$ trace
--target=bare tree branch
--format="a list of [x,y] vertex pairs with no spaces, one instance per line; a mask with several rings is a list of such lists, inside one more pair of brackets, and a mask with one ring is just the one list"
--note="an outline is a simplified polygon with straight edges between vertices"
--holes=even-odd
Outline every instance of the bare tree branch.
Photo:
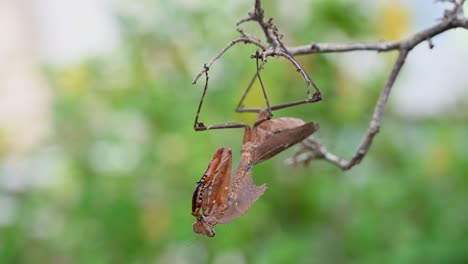
[[[367,130],[361,142],[352,158],[348,160],[343,159],[331,153],[315,138],[304,140],[302,149],[293,157],[285,161],[289,164],[307,163],[316,159],[323,159],[335,165],[343,170],[347,170],[360,163],[369,150],[374,138],[379,131],[390,92],[410,51],[417,45],[426,40],[430,41],[430,48],[432,44],[431,38],[448,30],[459,27],[468,28],[468,19],[463,16],[462,7],[464,1],[448,0],[454,4],[454,8],[445,12],[444,17],[441,22],[404,40],[392,42],[364,43],[338,44],[313,44],[306,47],[290,48],[289,52],[296,55],[303,54],[321,53],[330,52],[343,52],[359,50],[367,50],[382,51],[399,50],[399,54],[396,60],[379,97]],[[308,149],[310,152],[304,154],[304,149]]]
[[[239,27],[238,32],[243,36],[229,43],[212,59],[194,79],[193,84],[205,73],[207,83],[209,68],[230,48],[236,44],[242,42],[255,45],[263,51],[250,56],[257,59],[261,58],[263,62],[257,70],[257,74],[265,66],[267,56],[281,56],[289,60],[302,75],[306,83],[308,100],[301,101],[274,106],[271,110],[279,109],[303,103],[320,101],[322,97],[319,89],[299,63],[295,60],[294,56],[322,53],[361,51],[375,51],[379,52],[398,51],[398,56],[384,85],[375,107],[368,127],[355,153],[350,160],[343,159],[331,153],[321,144],[319,140],[311,137],[305,140],[294,157],[287,160],[289,164],[307,163],[316,159],[323,159],[342,169],[347,170],[360,163],[368,152],[374,138],[379,131],[389,96],[393,86],[403,66],[408,55],[414,47],[425,41],[429,42],[429,47],[433,48],[432,38],[449,30],[457,28],[468,29],[468,21],[463,12],[463,5],[466,0],[441,0],[437,2],[447,2],[452,4],[453,8],[445,10],[440,22],[405,39],[399,41],[358,43],[314,43],[302,46],[288,47],[282,43],[280,34],[277,28],[272,22],[272,18],[265,22],[264,17],[264,11],[261,6],[261,0],[255,0],[254,12],[249,12],[249,17],[238,22],[237,26],[249,21],[257,22],[265,34],[268,45],[258,39],[250,36]],[[313,98],[310,97],[310,87],[311,83],[316,91]],[[254,77],[248,87],[247,92],[255,79]],[[204,94],[207,88],[206,82]]]
[[[249,17],[237,23],[238,26],[245,22],[254,21],[258,23],[263,30],[269,44],[264,44],[257,38],[253,37],[246,33],[243,29],[238,27],[237,30],[242,36],[226,44],[212,59],[209,63],[204,64],[202,71],[197,74],[191,84],[195,84],[202,75],[205,75],[205,85],[196,115],[194,129],[197,131],[205,131],[209,129],[227,127],[224,125],[217,125],[206,127],[203,122],[198,122],[199,117],[203,103],[208,87],[209,74],[208,73],[212,65],[224,55],[230,48],[239,43],[252,44],[260,48],[262,52],[258,51],[250,58],[261,59],[262,63],[260,67],[257,66],[256,73],[249,85],[245,93],[242,97],[236,110],[238,112],[259,112],[261,109],[250,108],[246,109],[241,105],[254,81],[257,80],[261,81],[260,72],[264,67],[267,62],[267,57],[281,56],[287,59],[293,64],[297,71],[301,73],[306,83],[306,89],[307,99],[270,106],[263,84],[262,82],[261,86],[264,93],[264,97],[267,107],[268,114],[266,119],[272,118],[272,111],[296,105],[308,103],[313,103],[322,100],[322,95],[317,85],[312,80],[295,58],[287,53],[289,52],[281,41],[282,36],[279,32],[276,26],[273,25],[271,17],[266,23],[264,20],[264,10],[262,9],[260,0],[255,0],[255,10],[249,13]],[[240,124],[230,124],[229,128],[238,128]],[[315,90],[314,94],[309,93],[311,84]]]
[[312,152],[308,154],[303,154],[302,158],[295,157],[288,159],[286,163],[293,164],[302,163],[314,159],[323,159],[339,167],[344,170],[348,170],[360,162],[367,153],[375,136],[379,132],[381,121],[382,121],[387,101],[394,83],[409,53],[409,48],[400,50],[400,52],[380,95],[368,128],[364,136],[362,141],[353,157],[349,160],[342,159],[333,154],[329,153],[326,149],[318,140],[310,138],[304,141],[304,147]]
[[302,55],[318,53],[331,53],[338,52],[361,51],[365,50],[370,51],[376,51],[383,52],[402,49],[403,48],[407,48],[411,49],[422,42],[430,39],[437,35],[450,29],[461,27],[468,29],[468,19],[464,18],[455,18],[442,21],[441,22],[429,28],[415,34],[406,39],[400,41],[384,42],[354,43],[345,44],[341,43],[315,43],[308,45],[293,47],[287,47],[289,54],[294,55]]

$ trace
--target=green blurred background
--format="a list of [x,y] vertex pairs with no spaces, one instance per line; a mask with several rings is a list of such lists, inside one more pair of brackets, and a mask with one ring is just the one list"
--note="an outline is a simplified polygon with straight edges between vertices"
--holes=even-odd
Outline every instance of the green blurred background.
[[[36,147],[12,159],[10,153],[15,150],[7,143],[16,135],[1,132],[0,216],[0,263],[408,263],[468,263],[468,123],[466,98],[452,107],[428,116],[402,114],[396,97],[391,96],[382,128],[364,162],[346,173],[323,161],[314,161],[307,166],[289,167],[283,161],[294,153],[293,148],[253,168],[256,184],[268,183],[268,190],[246,215],[226,225],[217,225],[214,239],[192,233],[191,196],[196,182],[202,175],[214,151],[221,146],[232,147],[234,155],[234,167],[238,163],[243,130],[194,131],[192,125],[204,81],[192,86],[192,79],[221,47],[236,36],[235,23],[251,11],[254,1],[141,1],[120,1],[112,13],[119,26],[121,44],[111,55],[87,57],[78,63],[63,65],[42,64],[41,72],[50,87],[50,135]],[[275,117],[292,116],[318,122],[322,129],[316,134],[332,152],[347,157],[351,157],[365,130],[377,97],[396,55],[392,53],[378,55],[372,73],[358,78],[348,68],[363,66],[357,55],[345,68],[340,54],[304,56],[298,59],[325,94],[323,102],[275,112]],[[407,4],[388,1],[368,2],[332,1],[298,1],[291,5],[276,1],[264,1],[267,16],[273,16],[288,45],[306,44],[312,41],[327,42],[399,39],[414,31],[415,23]],[[208,124],[236,121],[253,122],[255,115],[234,113],[233,109],[254,72],[255,62],[249,58],[256,48],[240,44],[232,49],[212,68],[209,91],[200,119]],[[270,99],[275,103],[305,98],[303,79],[289,64],[280,59],[270,59],[263,75]],[[264,106],[261,95],[255,86],[247,105]],[[261,32],[254,23],[243,28],[251,34],[262,37]],[[436,14],[441,16],[443,8],[439,5]],[[418,5],[434,5],[420,0]],[[401,78],[411,74],[404,69]],[[432,18],[425,26],[436,23]]]

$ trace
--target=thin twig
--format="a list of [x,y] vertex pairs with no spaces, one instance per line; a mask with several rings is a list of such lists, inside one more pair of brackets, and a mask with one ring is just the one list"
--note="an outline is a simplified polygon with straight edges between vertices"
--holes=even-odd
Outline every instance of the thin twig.
[[264,20],[264,11],[261,5],[261,0],[255,0],[255,5],[254,10],[253,12],[249,12],[249,17],[246,18],[239,21],[236,25],[238,26],[246,22],[252,21],[256,21],[259,24],[263,31],[267,41],[272,47],[276,47],[281,46],[280,42],[276,40],[272,31],[273,26],[272,23],[272,18],[270,18],[266,23]]
[[[304,146],[312,151],[312,156],[310,156],[306,159],[302,159],[303,162],[312,158],[316,159],[318,158],[326,160],[344,170],[347,170],[360,163],[363,158],[367,153],[375,136],[379,132],[381,121],[382,121],[387,101],[394,83],[405,61],[409,51],[409,49],[402,49],[399,54],[396,60],[384,86],[375,107],[374,112],[368,127],[367,131],[364,136],[362,141],[354,155],[350,160],[345,160],[340,158],[333,154],[329,153],[323,145],[317,139],[311,139],[308,141],[304,141]],[[298,161],[293,158],[286,161],[291,164]]]
[[383,52],[395,50],[398,50],[404,47],[414,47],[420,43],[429,39],[441,33],[450,29],[461,27],[468,29],[468,18],[453,18],[448,20],[444,20],[437,24],[429,28],[419,32],[401,41],[358,43],[315,43],[313,44],[287,48],[289,54],[296,56],[297,55],[302,55],[320,53],[333,53],[338,52],[361,51],[374,51]]
[[309,97],[310,95],[310,85],[312,84],[317,93],[321,93],[320,92],[317,86],[311,79],[304,69],[302,67],[293,57],[286,53],[282,51],[273,49],[268,50],[264,52],[264,57],[266,57],[276,55],[284,57],[288,60],[293,64],[297,71],[301,73],[306,83],[306,92]]
[[197,75],[192,82],[192,84],[196,84],[196,83],[201,76],[207,71],[209,71],[210,67],[228,50],[235,45],[242,42],[245,43],[249,43],[253,44],[257,46],[263,50],[267,50],[267,47],[257,39],[255,38],[244,36],[231,41],[222,48],[209,63],[205,64],[202,71],[198,74]]
[[369,150],[374,138],[379,131],[390,92],[410,51],[416,46],[422,42],[428,40],[431,46],[431,39],[435,36],[451,29],[461,27],[468,28],[468,19],[459,15],[461,8],[458,4],[463,4],[464,0],[456,3],[453,10],[457,10],[457,15],[447,16],[439,23],[425,30],[419,32],[404,40],[391,42],[361,43],[339,44],[316,44],[292,48],[287,48],[291,54],[299,55],[316,53],[337,52],[344,52],[360,50],[388,51],[393,50],[399,50],[399,54],[385,83],[376,105],[367,130],[353,157],[349,160],[343,159],[329,152],[317,139],[313,138],[308,139],[303,142],[303,147],[310,150],[307,154],[302,150],[293,157],[286,160],[288,164],[308,163],[312,160],[319,159],[323,159],[335,165],[343,170],[347,170],[360,163]]
[[402,49],[399,54],[390,73],[377,102],[374,112],[367,131],[364,138],[355,154],[352,158],[342,169],[348,169],[357,164],[361,161],[368,151],[373,139],[378,132],[380,128],[381,121],[382,121],[385,109],[391,90],[400,71],[408,55],[409,49]]
[[[262,63],[259,69],[264,69],[268,56],[282,56],[289,60],[304,77],[306,84],[306,91],[308,98],[305,100],[277,105],[268,108],[271,116],[271,110],[275,110],[295,105],[306,103],[313,103],[322,100],[322,95],[318,87],[295,59],[289,53],[286,47],[281,41],[282,36],[277,27],[273,25],[271,17],[266,23],[264,17],[264,11],[259,0],[255,0],[254,12],[249,12],[248,18],[240,20],[237,24],[237,31],[243,36],[226,44],[212,59],[209,63],[204,64],[202,71],[198,73],[192,82],[194,85],[203,74],[208,72],[213,64],[218,60],[232,47],[238,43],[243,42],[247,44],[253,44],[262,49],[262,52],[251,56],[253,58],[262,58]],[[257,22],[264,32],[268,42],[268,46],[262,43],[262,41],[257,38],[251,36],[238,26],[247,21],[253,21]],[[258,112],[262,110],[252,108],[246,109],[241,105],[245,97],[256,78],[260,80],[257,66],[257,72],[248,87],[237,107],[235,111],[242,112],[248,112],[253,111]],[[198,116],[201,110],[202,101],[200,103],[197,112],[195,124],[197,124]],[[315,94],[311,95],[310,90],[311,83],[315,90]],[[206,77],[204,92],[206,94],[207,87],[206,83],[209,79]],[[269,103],[265,98],[267,105],[269,105]],[[203,100],[204,96],[200,99]]]
[[[257,69],[257,73],[251,81],[247,90],[238,106],[237,110],[244,111],[241,104],[252,84],[258,75],[258,71],[264,67],[268,56],[281,56],[289,60],[302,75],[306,83],[308,96],[310,96],[310,84],[316,89],[317,101],[321,99],[321,94],[318,88],[298,62],[293,57],[297,55],[305,55],[319,53],[348,52],[355,51],[375,51],[379,52],[398,51],[398,56],[384,85],[375,107],[367,130],[355,153],[350,160],[343,159],[331,153],[315,138],[304,139],[301,149],[294,157],[287,160],[289,164],[307,163],[316,159],[323,159],[337,166],[343,170],[347,170],[360,163],[368,152],[374,138],[379,131],[388,99],[393,86],[410,51],[422,42],[427,41],[432,49],[432,38],[446,31],[456,28],[463,28],[468,29],[468,20],[463,13],[463,5],[466,0],[437,0],[453,4],[453,8],[446,10],[439,23],[400,41],[356,43],[315,43],[307,45],[292,47],[285,46],[281,41],[282,36],[272,22],[272,18],[265,22],[264,11],[261,5],[261,0],[255,0],[254,11],[249,13],[249,17],[238,22],[237,25],[250,21],[256,21],[262,29],[266,37],[268,45],[263,44],[259,39],[252,37],[238,27],[238,31],[243,36],[234,40],[221,49],[209,63],[204,65],[203,70],[194,78],[193,85],[205,73],[207,79],[207,73],[212,65],[229,49],[236,44],[241,42],[253,44],[262,49],[262,53],[256,53],[253,57],[262,59],[262,63]],[[270,110],[280,109],[286,106],[296,105],[305,102],[301,102],[272,106]],[[204,92],[208,89],[206,83]]]

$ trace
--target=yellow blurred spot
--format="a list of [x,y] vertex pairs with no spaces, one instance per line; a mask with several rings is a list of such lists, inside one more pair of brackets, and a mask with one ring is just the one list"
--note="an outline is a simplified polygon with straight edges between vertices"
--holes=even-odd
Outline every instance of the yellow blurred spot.
[[61,89],[65,91],[73,94],[77,94],[85,92],[88,88],[90,84],[91,77],[88,71],[85,67],[75,66],[77,67],[72,67],[65,70],[60,73],[57,79],[57,86]]
[[182,164],[187,158],[187,143],[185,139],[179,134],[172,133],[164,134],[160,135],[159,144],[157,151],[158,159],[162,163],[170,165],[175,165]]
[[[270,59],[272,64],[267,64],[267,68],[261,73],[261,75],[270,105],[273,105],[284,102],[279,94],[280,89],[287,89],[290,87],[281,87],[277,84],[276,79],[285,77],[289,68],[285,68],[285,71],[280,71],[280,74],[277,74],[278,69],[271,66],[279,67],[273,59]],[[262,89],[258,79],[257,79],[252,86],[243,102],[243,106],[247,109],[251,108],[262,109],[266,109],[266,103]],[[240,122],[252,125],[257,118],[258,114],[256,113],[237,113],[236,119]],[[234,98],[234,103],[237,104],[245,91],[247,85],[239,88],[238,97]],[[250,80],[253,72],[249,71],[243,80]],[[294,68],[290,67],[290,68],[294,69],[295,77],[300,78]],[[289,66],[286,62],[285,65]]]
[[8,131],[5,128],[1,127],[0,128],[0,157],[4,157],[10,150],[12,147],[11,139],[8,135]]
[[436,144],[431,150],[426,157],[425,162],[425,168],[427,172],[426,176],[427,175],[434,177],[447,175],[452,165],[452,161],[454,158],[453,153],[447,145],[443,144]]
[[141,220],[141,227],[143,230],[143,232],[148,240],[161,240],[166,237],[169,229],[170,221],[169,211],[167,207],[161,204],[156,204],[151,207],[146,208],[142,211]]
[[345,72],[341,71],[336,73],[335,80],[337,89],[335,99],[334,97],[336,107],[334,112],[337,119],[343,121],[347,121],[360,118],[362,113],[362,104],[363,106],[367,97],[363,95],[364,91],[360,82]]
[[[263,93],[261,89],[261,87],[257,81],[251,88],[244,101],[243,104],[245,108],[261,108],[265,109],[266,105]],[[247,114],[241,113],[239,114],[238,114],[240,122],[246,123],[249,124],[253,124],[257,118],[257,114]],[[271,100],[271,98],[268,99]]]
[[377,35],[381,38],[385,40],[398,40],[402,38],[407,32],[409,28],[410,20],[409,12],[402,4],[397,1],[386,1],[380,8],[377,13],[377,20],[376,29]]

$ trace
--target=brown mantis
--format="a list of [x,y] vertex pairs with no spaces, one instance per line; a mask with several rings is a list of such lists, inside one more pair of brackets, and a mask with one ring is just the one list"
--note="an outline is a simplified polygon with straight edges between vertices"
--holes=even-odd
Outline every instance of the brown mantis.
[[[252,178],[252,166],[270,158],[308,137],[318,129],[317,125],[311,122],[307,123],[300,119],[294,118],[284,118],[272,119],[272,111],[297,105],[316,102],[322,100],[322,95],[319,89],[293,57],[284,51],[276,50],[261,53],[257,52],[251,57],[256,58],[256,72],[243,95],[237,107],[235,112],[250,112],[259,113],[258,117],[252,127],[244,123],[233,122],[223,124],[206,126],[203,122],[199,122],[199,117],[208,86],[209,77],[208,72],[210,66],[225,50],[217,55],[213,61],[204,65],[204,69],[195,79],[193,83],[204,73],[205,77],[205,84],[194,122],[194,130],[199,131],[229,128],[245,128],[240,162],[232,177],[231,173],[232,165],[232,152],[230,148],[222,147],[216,151],[203,176],[196,186],[192,199],[192,215],[196,217],[196,221],[193,225],[194,232],[203,234],[211,237],[215,235],[214,226],[221,223],[227,223],[245,214],[253,204],[264,192],[266,188],[265,184],[256,187]],[[266,62],[266,56],[282,56],[289,60],[303,76],[306,82],[308,99],[285,103],[271,106],[268,99],[260,73]],[[257,78],[261,87],[267,109],[251,108],[244,108],[243,103],[252,86]],[[315,94],[310,93],[310,84],[315,88]],[[258,60],[262,61],[260,66]]]
[[195,189],[192,200],[192,215],[196,216],[196,221],[193,225],[194,232],[203,234],[211,237],[215,235],[214,226],[221,223],[225,224],[245,214],[252,205],[264,192],[266,188],[265,184],[256,187],[252,179],[252,166],[270,158],[293,145],[301,141],[316,131],[319,127],[311,121],[307,123],[300,119],[294,118],[279,118],[265,121],[266,111],[261,111],[253,127],[246,126],[241,154],[241,159],[233,178],[231,174],[232,162],[232,153],[231,149],[223,147],[216,151],[207,169]]

